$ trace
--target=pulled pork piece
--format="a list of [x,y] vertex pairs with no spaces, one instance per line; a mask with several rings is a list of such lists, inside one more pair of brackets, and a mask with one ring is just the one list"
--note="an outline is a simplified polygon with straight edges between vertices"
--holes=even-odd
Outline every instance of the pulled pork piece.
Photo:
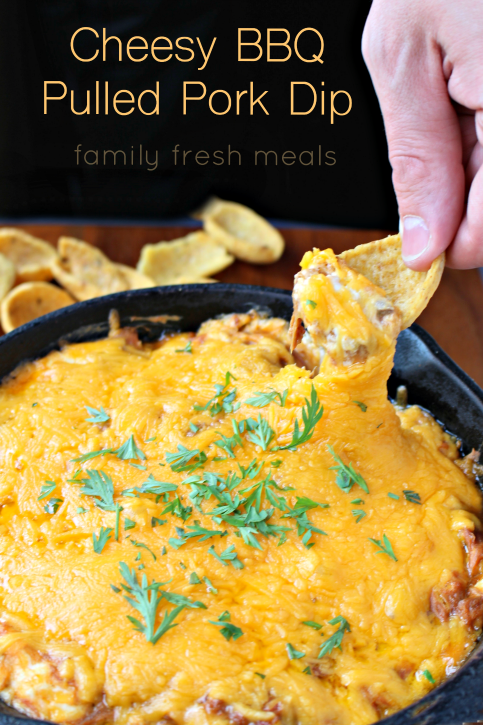
[[467,583],[462,577],[459,572],[455,571],[450,580],[440,587],[434,587],[431,592],[430,599],[430,609],[438,618],[442,622],[448,621],[450,615],[454,613],[456,608],[460,601],[464,599],[467,587]]
[[321,251],[314,249],[313,253],[308,251],[301,262],[302,270],[295,277],[293,297],[294,309],[290,327],[291,350],[296,352],[305,362],[307,367],[318,373],[323,360],[327,357],[334,366],[363,363],[380,348],[392,344],[401,329],[401,315],[381,290],[364,277],[351,269],[330,250]]
[[224,700],[206,695],[200,702],[208,715],[220,715],[226,718],[231,725],[275,725],[280,722],[283,710],[283,706],[281,702],[274,699],[268,701],[262,706],[262,711],[267,713],[266,718],[259,712],[251,711],[251,708],[247,708],[240,704],[236,706],[227,704]]
[[463,531],[464,542],[467,550],[467,566],[470,577],[474,577],[478,572],[479,565],[483,558],[483,533],[479,532],[473,532],[466,528]]

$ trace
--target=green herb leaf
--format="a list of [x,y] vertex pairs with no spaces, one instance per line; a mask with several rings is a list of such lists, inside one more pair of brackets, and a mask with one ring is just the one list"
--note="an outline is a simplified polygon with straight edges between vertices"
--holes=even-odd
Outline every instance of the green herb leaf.
[[140,494],[153,494],[158,495],[177,490],[178,486],[172,483],[159,481],[151,474],[150,474],[147,480],[139,487],[129,489],[125,489],[122,493],[122,495],[131,497]]
[[421,500],[420,495],[416,492],[408,490],[404,490],[403,493],[407,501],[416,504],[421,504]]
[[171,513],[185,521],[189,519],[193,510],[192,507],[187,507],[183,506],[181,499],[177,495],[163,510],[160,515],[163,515],[167,513]]
[[305,654],[304,652],[297,651],[290,643],[286,643],[286,649],[290,660],[293,660],[302,658],[306,655]]
[[261,678],[261,679],[265,679],[266,677],[267,676],[263,674],[258,672],[253,673],[255,674]]
[[153,558],[154,561],[157,561],[157,557],[147,545],[141,542],[136,541],[132,539],[130,539],[130,543],[134,546],[140,548],[141,548],[149,552]]
[[46,481],[44,485],[43,484],[40,491],[40,495],[37,500],[40,501],[47,497],[48,496],[54,491],[56,487],[56,483],[52,481]]
[[77,515],[78,514],[82,514],[87,513],[88,510],[82,507],[78,507],[76,510]]
[[208,549],[208,553],[212,555],[222,564],[227,567],[230,562],[236,569],[243,569],[244,565],[239,559],[236,551],[234,545],[229,546],[227,549],[219,554],[215,551],[215,549],[213,545]]
[[259,414],[256,427],[247,434],[247,438],[252,442],[260,446],[262,450],[266,451],[271,441],[274,439],[275,433],[268,423],[268,421]]
[[143,574],[141,586],[138,582],[135,570],[128,567],[126,563],[120,561],[120,573],[127,584],[122,584],[122,588],[126,591],[128,595],[123,595],[127,602],[137,610],[144,619],[144,624],[134,617],[128,616],[129,621],[133,624],[135,629],[145,635],[147,641],[156,644],[160,637],[175,626],[174,620],[186,605],[182,603],[169,613],[165,612],[161,624],[155,630],[155,623],[157,610],[166,592],[159,593],[159,589],[168,582],[161,583],[154,581],[148,586],[146,574]]
[[151,520],[151,524],[152,528],[156,528],[156,526],[161,526],[165,524],[166,524],[166,520],[164,520],[154,517],[152,517]]
[[323,416],[323,406],[319,402],[315,387],[312,385],[310,400],[305,399],[306,404],[302,410],[302,419],[304,427],[301,432],[298,420],[295,421],[294,429],[291,443],[284,446],[276,446],[271,450],[296,450],[298,446],[303,444],[309,441],[313,434],[317,424]]
[[96,554],[101,554],[103,550],[110,538],[113,531],[113,528],[107,528],[101,527],[98,537],[93,532],[93,547]]
[[351,513],[356,519],[356,523],[358,523],[367,515],[365,511],[361,509],[352,509]]
[[207,457],[205,453],[196,449],[190,450],[180,444],[178,446],[178,453],[166,453],[166,461],[174,472],[190,471],[191,472],[201,467],[205,464]]
[[352,462],[348,465],[344,463],[340,457],[334,452],[333,448],[329,444],[328,450],[336,462],[337,465],[331,467],[328,469],[337,471],[336,484],[344,491],[348,493],[354,484],[359,485],[366,493],[370,493],[367,484],[361,475],[354,470]]
[[302,625],[303,624],[312,628],[316,630],[318,630],[322,629],[322,625],[316,622],[309,620],[305,620],[307,621],[302,621]]
[[329,621],[329,624],[333,626],[340,623],[339,629],[321,645],[318,657],[319,659],[326,655],[331,654],[332,650],[337,647],[337,648],[341,649],[341,645],[344,634],[351,631],[349,624],[345,618],[341,616],[339,616]]
[[102,423],[106,422],[110,420],[110,416],[106,412],[102,406],[101,406],[100,410],[98,410],[89,406],[85,406],[91,418],[84,419],[88,422],[97,423]]
[[383,541],[370,538],[368,539],[381,550],[376,552],[376,554],[386,554],[392,558],[396,563],[398,560],[395,555],[391,544],[389,540],[385,534],[383,534]]
[[189,583],[193,585],[201,584],[201,581],[199,577],[196,573],[197,572],[193,572],[190,574]]
[[361,505],[366,503],[365,502],[363,499],[358,498],[351,501],[351,504]]
[[205,577],[204,575],[203,580],[207,586],[208,591],[216,595],[217,593],[218,595],[218,591],[211,582],[206,575]]
[[112,452],[117,455],[117,457],[123,460],[138,459],[142,460],[146,460],[146,456],[142,450],[138,448],[134,440],[134,436],[132,435],[118,448]]
[[87,496],[91,496],[96,498],[95,505],[105,511],[116,511],[116,506],[113,499],[114,489],[112,479],[108,474],[101,470],[94,469],[90,469],[85,472],[88,478],[79,480],[83,485],[80,493]]
[[221,627],[220,632],[229,642],[232,638],[236,640],[244,634],[242,630],[229,622],[231,617],[230,612],[226,611],[222,614],[221,614],[217,621],[207,620],[213,625]]
[[119,539],[120,523],[120,514],[123,509],[119,504],[116,504],[115,508],[116,512],[115,525],[115,532],[114,536],[116,541],[120,540]]
[[434,679],[432,675],[429,670],[427,670],[427,669],[422,672],[423,676],[432,684],[436,684]]
[[63,499],[59,498],[50,498],[48,502],[44,505],[44,511],[49,514],[55,514],[63,502]]
[[122,590],[116,586],[112,584],[110,584],[111,589],[116,593],[120,593]]
[[253,397],[246,400],[245,404],[255,407],[261,408],[266,406],[273,402],[278,400],[278,404],[283,408],[285,405],[288,393],[288,388],[282,393],[272,389],[272,392],[256,392]]
[[394,500],[399,500],[400,498],[399,496],[391,492],[390,492],[386,495],[390,498]]
[[312,674],[312,670],[311,670],[310,666],[308,666],[303,670],[303,674],[307,674],[310,675]]
[[114,449],[108,448],[107,449],[103,449],[84,454],[79,457],[71,460],[74,462],[82,463],[99,456],[104,456],[108,454],[114,453]]
[[199,427],[194,424],[195,423],[190,422],[189,425],[190,430],[194,433],[196,434],[199,431]]
[[314,301],[310,299],[306,299],[308,300],[305,300],[305,304],[309,306],[313,309],[314,309],[317,307],[317,303]]
[[124,521],[124,530],[130,530],[136,527],[136,522],[128,518],[125,518]]
[[193,352],[192,346],[192,342],[193,341],[189,340],[184,349],[176,349],[175,352],[178,353],[188,353],[192,354]]
[[366,412],[367,408],[367,405],[362,402],[354,400],[352,402],[360,408],[362,412]]

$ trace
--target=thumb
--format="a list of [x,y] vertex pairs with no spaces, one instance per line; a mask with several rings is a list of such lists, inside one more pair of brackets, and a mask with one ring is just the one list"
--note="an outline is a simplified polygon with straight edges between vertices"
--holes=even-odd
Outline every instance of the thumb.
[[451,244],[461,221],[464,204],[465,182],[462,161],[462,140],[456,113],[450,101],[444,77],[439,49],[430,45],[425,37],[417,37],[414,28],[405,41],[393,43],[382,52],[366,57],[383,113],[393,174],[393,182],[398,201],[403,258],[408,267],[417,270],[428,269],[432,261]]

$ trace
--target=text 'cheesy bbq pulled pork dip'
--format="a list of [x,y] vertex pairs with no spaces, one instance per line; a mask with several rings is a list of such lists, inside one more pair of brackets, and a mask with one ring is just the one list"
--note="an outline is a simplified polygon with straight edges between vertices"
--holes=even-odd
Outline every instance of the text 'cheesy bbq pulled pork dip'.
[[[133,330],[114,328],[108,339],[69,345],[19,369],[0,387],[0,697],[23,713],[60,723],[207,725],[364,725],[410,705],[455,671],[472,649],[481,630],[483,612],[481,495],[474,482],[474,460],[459,458],[458,447],[429,414],[416,407],[395,406],[387,399],[387,385],[399,330],[411,321],[408,289],[422,309],[441,275],[442,259],[430,273],[411,273],[411,285],[377,286],[388,270],[374,268],[372,281],[358,271],[358,258],[346,262],[329,251],[307,253],[295,284],[293,325],[252,312],[207,321],[197,332],[171,335],[154,344],[141,344]],[[375,250],[377,260],[401,245],[392,237]]]

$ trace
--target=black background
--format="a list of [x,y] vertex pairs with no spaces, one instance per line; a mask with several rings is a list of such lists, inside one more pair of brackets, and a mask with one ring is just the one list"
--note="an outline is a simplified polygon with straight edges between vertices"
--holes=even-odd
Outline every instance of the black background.
[[[150,0],[81,0],[0,1],[0,215],[4,217],[49,217],[159,219],[187,214],[212,193],[246,203],[271,218],[362,227],[396,227],[397,211],[391,183],[383,125],[377,101],[360,52],[360,38],[370,4],[369,0],[262,0],[254,1]],[[253,63],[237,63],[237,27],[256,27],[261,31],[263,46],[267,27],[289,29],[292,40],[303,27],[317,28],[325,38],[324,63],[304,63],[294,55],[286,63],[267,63],[265,58]],[[199,50],[193,61],[157,63],[150,57],[138,64],[127,59],[126,43],[134,34],[145,37],[149,45],[155,37],[163,35],[174,41],[182,35],[200,39],[207,49],[214,36],[218,37],[206,69],[199,71]],[[144,116],[136,109],[130,116],[118,116],[111,107],[108,115],[94,113],[95,81],[109,81],[111,99],[116,91],[127,87],[135,96],[160,82],[160,115]],[[76,165],[75,149],[80,142],[83,150],[98,149],[101,162],[103,149],[123,149],[128,154],[142,144],[152,160],[157,149],[159,161],[157,170],[128,166],[97,166]],[[70,53],[70,37],[81,26],[94,27],[102,37],[102,28],[123,40],[123,60],[119,63],[117,41],[108,43],[107,59],[82,64]],[[251,117],[247,110],[216,117],[208,108],[208,94],[221,87],[231,93],[248,88],[253,80],[256,94],[269,90],[263,101],[270,115],[257,108]],[[326,91],[326,115],[320,115],[320,102],[310,116],[290,116],[290,81],[307,81],[319,90],[323,80]],[[336,151],[336,166],[283,166],[280,160],[283,151],[313,150],[317,160],[319,144],[324,151]],[[228,145],[242,153],[242,165],[199,166],[192,160],[196,150],[227,152]],[[329,93],[342,89],[351,93],[353,110],[330,125],[328,110]],[[182,81],[203,80],[209,92],[203,101],[190,104],[186,117],[182,112]],[[65,100],[49,103],[47,116],[43,112],[43,80],[62,80],[69,90]],[[76,51],[89,58],[103,42],[85,31],[76,37]],[[277,150],[279,163],[254,166],[254,150]],[[307,58],[319,50],[314,33],[305,33],[298,48]],[[174,167],[173,147],[193,150],[186,167]],[[91,90],[91,115],[74,115],[70,109],[70,91],[74,91],[76,111],[85,108],[87,89]],[[311,103],[310,93],[299,89],[301,102]],[[214,108],[222,108],[223,98],[218,98]],[[341,110],[345,108],[345,97],[339,96]]]

